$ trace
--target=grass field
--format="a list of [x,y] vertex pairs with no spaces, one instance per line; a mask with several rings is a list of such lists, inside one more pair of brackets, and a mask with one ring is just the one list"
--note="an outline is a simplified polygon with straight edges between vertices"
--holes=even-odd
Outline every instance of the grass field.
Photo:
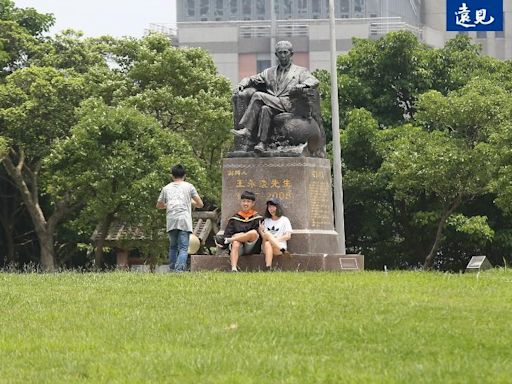
[[459,275],[415,272],[310,273],[209,273],[179,274],[103,273],[20,274],[0,273],[0,383],[341,383],[512,383],[512,270],[494,270],[478,274]]

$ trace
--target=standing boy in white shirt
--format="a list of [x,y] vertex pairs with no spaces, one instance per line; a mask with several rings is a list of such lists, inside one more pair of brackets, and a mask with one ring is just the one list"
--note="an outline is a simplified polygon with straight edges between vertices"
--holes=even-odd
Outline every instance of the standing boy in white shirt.
[[173,166],[171,172],[173,181],[165,186],[161,191],[157,202],[156,207],[160,209],[166,209],[166,228],[170,242],[169,253],[170,271],[183,272],[186,268],[188,255],[189,237],[193,230],[192,223],[191,207],[202,208],[203,203],[197,192],[195,187],[191,184],[185,181],[186,172],[183,166],[180,164]]

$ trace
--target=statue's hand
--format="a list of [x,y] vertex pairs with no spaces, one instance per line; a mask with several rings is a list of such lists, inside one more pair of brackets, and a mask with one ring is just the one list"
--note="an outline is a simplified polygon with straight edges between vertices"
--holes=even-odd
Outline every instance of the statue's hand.
[[308,88],[307,87],[307,85],[303,84],[295,84],[290,91],[290,95],[297,96],[301,95],[304,93],[304,89]]
[[237,92],[243,91],[243,90],[249,86],[250,80],[247,78],[243,78],[245,79],[242,79],[235,90]]
[[244,90],[245,88],[241,85],[240,84],[236,86],[233,90],[233,94],[237,94]]

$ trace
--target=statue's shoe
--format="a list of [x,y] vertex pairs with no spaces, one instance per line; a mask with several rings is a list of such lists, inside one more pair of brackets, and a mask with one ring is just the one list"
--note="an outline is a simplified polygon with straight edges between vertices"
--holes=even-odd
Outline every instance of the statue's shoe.
[[264,143],[261,142],[254,147],[254,152],[261,153],[265,151],[266,149]]
[[232,129],[231,131],[235,136],[242,137],[248,137],[250,136],[250,132],[245,128],[238,130]]

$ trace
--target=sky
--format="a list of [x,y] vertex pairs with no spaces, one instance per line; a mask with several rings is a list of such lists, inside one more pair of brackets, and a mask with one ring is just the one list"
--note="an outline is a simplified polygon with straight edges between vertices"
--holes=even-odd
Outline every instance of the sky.
[[176,18],[176,0],[53,0],[13,0],[17,7],[22,8],[32,7],[41,13],[52,13],[56,19],[56,24],[49,33],[53,34],[69,28],[83,31],[87,37],[95,37],[103,35],[111,35],[117,37],[125,36],[142,37],[144,33],[144,29],[149,27],[150,23],[164,24],[169,27],[175,26]]

